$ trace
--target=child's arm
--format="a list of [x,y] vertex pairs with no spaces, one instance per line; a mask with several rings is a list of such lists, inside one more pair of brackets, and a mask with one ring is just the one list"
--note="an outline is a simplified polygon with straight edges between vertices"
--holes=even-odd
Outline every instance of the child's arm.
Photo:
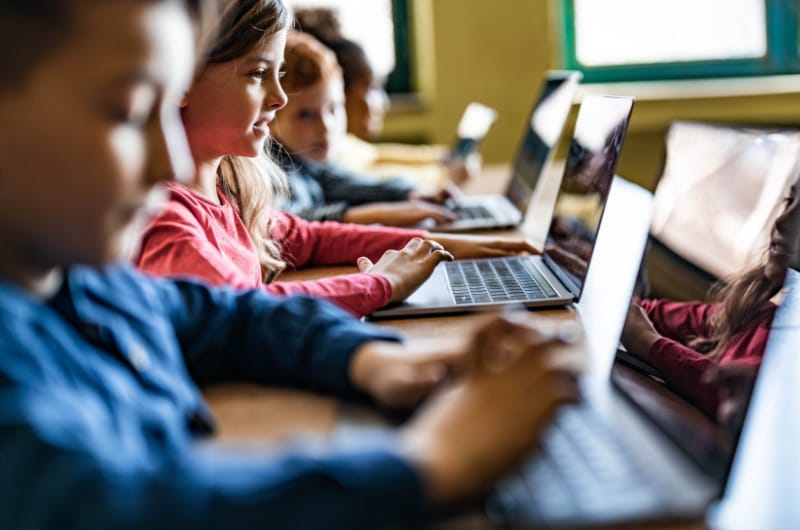
[[377,261],[387,249],[399,250],[415,237],[427,238],[427,231],[333,222],[310,222],[296,216],[282,212],[277,212],[277,216],[271,232],[272,237],[280,243],[282,254],[290,267],[297,269],[312,265],[320,266],[329,265],[355,264],[359,257],[366,257],[373,261]]
[[[25,370],[22,380],[6,378],[0,394],[0,439],[3,449],[2,478],[14,486],[0,498],[0,524],[22,530],[61,527],[88,529],[249,528],[268,522],[277,528],[315,529],[335,521],[337,528],[420,527],[425,521],[428,508],[466,499],[486,489],[501,474],[529,452],[559,404],[576,397],[574,380],[552,347],[553,339],[541,335],[517,337],[518,331],[490,323],[473,338],[474,367],[443,395],[432,399],[397,438],[363,435],[355,446],[345,447],[327,440],[323,445],[309,441],[273,448],[269,452],[229,451],[195,443],[182,425],[181,410],[156,390],[147,391],[121,366],[115,384],[131,382],[125,392],[134,392],[130,408],[90,407],[96,388],[76,389],[77,379],[51,376],[62,368],[51,362],[45,383],[41,370]],[[501,371],[489,359],[499,339],[515,351]],[[31,352],[9,350],[11,342],[3,350],[18,362]],[[181,370],[169,371],[177,380],[161,382],[184,384]],[[213,327],[197,338],[203,342]],[[38,360],[47,365],[47,355]],[[378,368],[377,375],[389,373]]]
[[360,322],[327,302],[302,296],[272,297],[260,290],[240,291],[223,288],[213,288],[191,281],[153,279],[159,291],[158,297],[172,320],[187,363],[193,376],[201,385],[228,380],[245,380],[267,384],[285,385],[348,396],[359,396],[363,393],[349,380],[348,371],[351,354],[363,343],[375,340],[398,341],[398,335],[386,329]]
[[697,336],[705,336],[708,332],[708,321],[716,308],[715,304],[700,302],[678,302],[662,299],[639,300],[638,304],[642,307],[658,332],[667,337],[683,343]]
[[314,177],[322,187],[326,202],[346,201],[349,205],[356,205],[375,202],[390,202],[407,200],[414,189],[414,185],[401,178],[397,178],[380,181],[356,175],[338,166],[332,165],[326,165],[315,169]]
[[[14,488],[5,488],[0,504],[0,527],[9,529],[78,528],[85,530],[202,528],[208,530],[263,527],[266,520],[272,528],[318,529],[334,521],[343,528],[420,527],[426,511],[422,479],[409,462],[399,456],[392,439],[361,439],[357,447],[337,446],[333,443],[296,442],[260,452],[227,450],[195,443],[184,435],[165,434],[183,428],[180,416],[172,426],[161,425],[168,420],[152,414],[149,423],[126,410],[110,411],[117,417],[96,416],[95,408],[87,407],[86,396],[50,381],[45,385],[6,387],[0,395],[0,417],[3,458],[0,476]],[[161,403],[152,410],[170,409]]]

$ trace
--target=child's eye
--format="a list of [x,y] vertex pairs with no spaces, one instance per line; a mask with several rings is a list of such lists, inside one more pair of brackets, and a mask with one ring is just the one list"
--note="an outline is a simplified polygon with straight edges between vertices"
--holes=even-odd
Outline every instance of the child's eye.
[[263,79],[266,74],[266,69],[260,68],[250,72],[250,76],[257,79]]

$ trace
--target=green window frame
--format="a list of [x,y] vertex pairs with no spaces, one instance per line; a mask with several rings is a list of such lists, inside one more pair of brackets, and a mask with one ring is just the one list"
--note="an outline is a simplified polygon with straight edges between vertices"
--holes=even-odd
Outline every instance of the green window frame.
[[400,94],[412,92],[411,79],[410,48],[410,44],[409,37],[410,33],[409,20],[409,0],[393,0],[392,5],[394,25],[395,68],[388,76],[385,87],[386,91],[391,94]]
[[577,59],[574,0],[561,0],[563,16],[564,57],[565,67],[582,71],[584,75],[583,82],[605,82],[730,77],[775,75],[800,73],[800,43],[798,39],[798,9],[797,0],[764,0],[766,7],[767,52],[764,58],[756,59],[746,59],[661,63],[603,66],[587,66],[580,63]]

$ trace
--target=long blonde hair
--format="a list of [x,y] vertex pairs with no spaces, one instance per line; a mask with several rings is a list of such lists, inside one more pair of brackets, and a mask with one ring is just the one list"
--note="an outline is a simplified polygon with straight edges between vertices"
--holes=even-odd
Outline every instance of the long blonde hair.
[[[285,173],[268,155],[268,145],[266,151],[256,158],[233,156],[224,156],[219,169],[219,181],[225,193],[234,200],[247,230],[255,246],[261,267],[263,282],[270,283],[287,265],[281,257],[280,245],[270,235],[274,220],[271,214],[271,206],[275,197],[287,194],[288,187]],[[271,39],[278,33],[288,29],[292,19],[291,14],[280,0],[235,0],[228,3],[222,14],[222,21],[215,41],[208,56],[207,63],[227,62],[242,56],[255,47]]]

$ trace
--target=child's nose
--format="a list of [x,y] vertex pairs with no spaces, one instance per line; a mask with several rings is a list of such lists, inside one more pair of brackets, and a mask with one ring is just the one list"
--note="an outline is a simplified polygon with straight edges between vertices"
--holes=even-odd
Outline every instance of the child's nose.
[[267,92],[264,103],[265,107],[272,111],[276,111],[285,107],[288,101],[288,97],[279,83],[277,83]]

